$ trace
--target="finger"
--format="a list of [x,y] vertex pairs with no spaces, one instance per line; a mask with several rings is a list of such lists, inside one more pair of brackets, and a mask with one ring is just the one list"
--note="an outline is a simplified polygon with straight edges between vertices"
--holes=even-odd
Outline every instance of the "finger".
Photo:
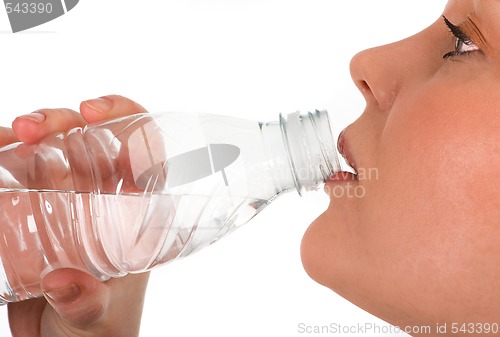
[[81,126],[87,124],[80,114],[73,110],[60,108],[62,109],[41,109],[29,114],[17,117],[12,124],[12,128],[20,141],[27,143],[35,143],[39,141],[44,137],[50,134],[63,131],[66,131],[72,128]]
[[49,273],[42,281],[42,287],[45,296],[54,310],[49,325],[59,321],[66,325],[68,331],[72,331],[76,336],[89,334],[101,336],[138,336],[144,299],[149,273],[144,273],[113,279],[102,283],[86,273],[72,269],[61,269]]
[[[43,298],[38,298],[24,301],[8,303],[8,313],[9,325],[13,336],[29,336],[36,337],[40,336],[40,319],[47,303]],[[26,323],[30,321],[30,325]]]
[[11,128],[0,127],[0,146],[2,146],[10,144],[18,141],[18,139],[15,134]]
[[119,117],[137,113],[146,112],[146,109],[139,104],[125,97],[117,95],[108,95],[95,99],[83,101],[80,105],[80,111],[85,120],[90,123]]
[[82,271],[71,269],[59,269],[51,272],[45,276],[42,280],[41,286],[46,299],[54,310],[63,320],[63,322],[72,328],[84,328],[97,322],[106,312],[109,302],[110,297],[109,290],[104,284],[92,276]]

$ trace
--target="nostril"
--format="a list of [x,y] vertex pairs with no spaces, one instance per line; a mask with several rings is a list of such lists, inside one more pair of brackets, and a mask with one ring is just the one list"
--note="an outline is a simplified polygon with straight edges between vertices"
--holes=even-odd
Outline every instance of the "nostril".
[[369,85],[366,81],[362,80],[360,82],[359,80],[358,86],[362,93],[370,93],[372,91]]
[[[397,96],[400,89],[400,84],[395,83],[390,87],[385,87],[379,83],[375,83],[375,86],[370,86],[370,82],[365,80],[360,80],[356,83],[359,90],[368,104],[372,104],[376,105],[379,109],[384,110],[390,109],[394,102]],[[387,89],[393,89],[391,90],[385,90]]]
[[356,84],[358,88],[358,89],[362,94],[367,102],[371,101],[375,99],[374,94],[374,93],[368,82],[364,80],[358,80],[357,82],[356,80]]

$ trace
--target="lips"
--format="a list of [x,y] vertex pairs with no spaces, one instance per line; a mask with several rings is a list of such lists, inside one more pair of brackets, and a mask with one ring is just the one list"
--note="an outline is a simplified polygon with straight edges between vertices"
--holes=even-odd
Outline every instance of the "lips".
[[354,172],[342,171],[335,173],[331,178],[331,180],[336,181],[348,181],[357,180],[357,167],[352,154],[348,140],[346,136],[345,130],[340,133],[338,138],[337,145],[338,151],[342,156],[345,160],[347,164],[351,167]]
[[341,132],[339,136],[337,145],[339,153],[341,154],[347,163],[355,172],[357,175],[357,168],[356,163],[353,157],[353,156],[348,139],[345,134],[345,130]]

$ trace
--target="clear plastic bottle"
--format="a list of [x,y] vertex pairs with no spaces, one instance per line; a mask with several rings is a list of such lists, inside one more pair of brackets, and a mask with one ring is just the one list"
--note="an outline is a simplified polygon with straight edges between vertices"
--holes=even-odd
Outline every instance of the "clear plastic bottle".
[[40,280],[44,274],[56,268],[69,267],[87,271],[102,279],[141,272],[183,256],[212,243],[251,219],[281,193],[294,190],[300,192],[318,189],[331,175],[339,170],[338,156],[327,113],[323,110],[303,115],[292,113],[276,122],[262,123],[214,115],[170,113],[156,114],[138,114],[48,137],[36,145],[17,143],[0,149],[0,303],[23,300],[41,295]]

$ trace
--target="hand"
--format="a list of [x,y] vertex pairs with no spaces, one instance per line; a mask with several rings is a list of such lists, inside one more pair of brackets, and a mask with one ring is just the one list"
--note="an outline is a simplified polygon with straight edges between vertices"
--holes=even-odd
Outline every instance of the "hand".
[[[145,273],[101,282],[90,275],[78,270],[70,269],[59,269],[49,273],[43,278],[41,286],[45,297],[8,304],[10,326],[13,336],[23,337],[96,336],[133,336],[138,335],[144,297],[149,274]],[[146,111],[139,104],[120,96],[107,96],[96,100],[85,101],[80,104],[80,113],[67,109],[43,109],[31,114],[17,118],[13,123],[13,130],[0,127],[0,145],[4,145],[17,141],[28,143],[36,143],[47,135],[90,123]]]

